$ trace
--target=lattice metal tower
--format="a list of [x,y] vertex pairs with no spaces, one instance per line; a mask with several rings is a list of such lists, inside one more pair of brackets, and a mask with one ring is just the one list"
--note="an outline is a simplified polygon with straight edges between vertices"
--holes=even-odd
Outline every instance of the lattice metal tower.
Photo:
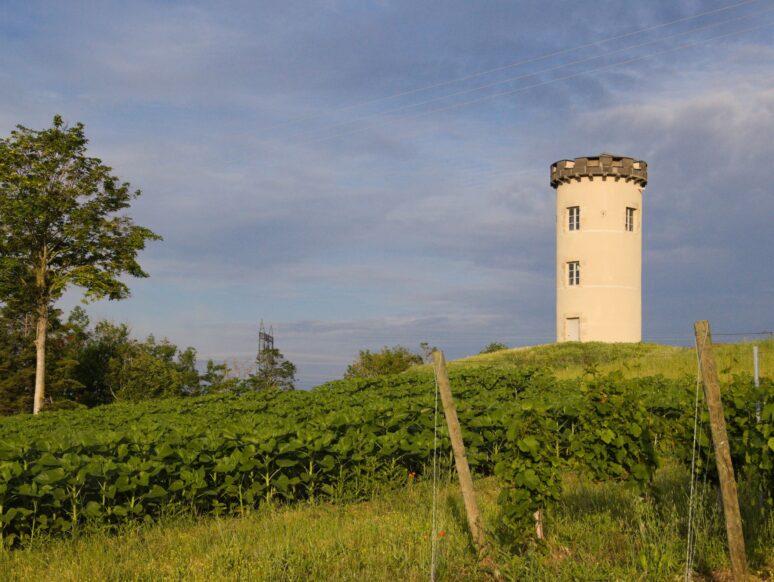
[[273,326],[270,326],[268,333],[266,332],[263,320],[261,320],[259,330],[258,338],[259,342],[258,359],[259,362],[263,361],[262,355],[274,349],[274,345]]

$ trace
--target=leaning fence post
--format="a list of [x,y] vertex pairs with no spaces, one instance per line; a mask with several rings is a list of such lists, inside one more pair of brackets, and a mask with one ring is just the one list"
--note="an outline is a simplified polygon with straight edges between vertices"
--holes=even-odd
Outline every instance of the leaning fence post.
[[432,354],[434,368],[454,455],[455,464],[458,475],[470,531],[479,556],[479,563],[491,571],[498,580],[502,578],[494,562],[488,553],[481,516],[476,500],[472,479],[466,455],[460,426],[452,395],[443,352],[435,349]]
[[[760,385],[759,376],[759,349],[757,345],[753,347],[753,357],[754,379],[754,384],[757,389]],[[761,419],[762,407],[762,403],[759,399],[756,403],[756,422],[760,423]]]
[[705,397],[709,412],[709,419],[721,492],[733,577],[736,582],[746,581],[746,559],[745,546],[738,500],[737,489],[730,453],[728,437],[721,398],[718,376],[713,353],[709,321],[695,321],[695,336]]

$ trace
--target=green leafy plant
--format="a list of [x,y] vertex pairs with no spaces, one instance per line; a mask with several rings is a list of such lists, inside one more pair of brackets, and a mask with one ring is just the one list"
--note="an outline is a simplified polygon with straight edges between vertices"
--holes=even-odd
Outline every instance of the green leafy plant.
[[[732,461],[736,475],[754,485],[762,497],[769,505],[774,505],[774,396],[774,382],[764,377],[757,388],[750,375],[735,375],[732,382],[724,387],[721,394]],[[700,474],[705,474],[717,483],[717,471],[712,450],[712,438],[709,422],[709,416],[702,396],[700,400],[700,430],[697,436],[698,448],[702,451],[696,456],[695,463]],[[691,460],[692,432],[685,431],[681,436],[679,452],[687,465]],[[682,424],[692,426],[692,407],[683,414]]]
[[553,443],[559,428],[548,407],[527,401],[518,406],[518,413],[507,429],[507,449],[495,468],[495,473],[504,485],[498,500],[500,511],[498,532],[502,542],[519,548],[535,540],[535,514],[548,508],[559,499],[561,488],[560,469],[561,461]]
[[631,479],[642,485],[649,483],[657,466],[657,461],[649,428],[650,424],[649,415],[642,400],[634,396],[634,391],[627,388],[627,382],[620,376],[613,374],[602,378],[597,378],[581,385],[582,404],[574,414],[569,414],[564,432],[566,443],[565,455],[570,466],[588,472],[595,479],[601,480],[612,479],[626,480]]

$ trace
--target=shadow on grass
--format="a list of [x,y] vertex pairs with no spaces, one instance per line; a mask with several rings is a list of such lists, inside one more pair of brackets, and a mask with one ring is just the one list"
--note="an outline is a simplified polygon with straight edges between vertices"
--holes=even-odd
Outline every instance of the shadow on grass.
[[569,475],[564,478],[565,488],[561,503],[561,513],[572,519],[576,519],[599,514],[607,514],[615,520],[629,518],[634,512],[634,504],[639,496],[638,490],[629,483],[603,482],[598,483],[589,481],[576,475]]
[[463,499],[459,496],[455,494],[450,494],[446,496],[445,502],[450,515],[461,531],[465,532],[466,549],[471,556],[475,558],[478,555],[468,526],[467,515],[464,505]]
[[[568,523],[596,524],[599,529],[597,535],[604,536],[604,529],[609,528],[608,534],[613,534],[611,525],[630,538],[633,553],[643,569],[658,578],[685,567],[688,535],[691,488],[689,471],[681,465],[673,464],[660,469],[650,487],[642,492],[628,483],[605,482],[595,483],[572,474],[565,477],[565,491],[557,511],[558,520]],[[695,571],[711,577],[714,572],[727,569],[729,565],[723,509],[717,487],[710,482],[699,480],[694,487],[695,506],[692,515],[692,528],[695,539],[695,549],[692,563]],[[748,563],[751,569],[759,571],[771,566],[774,553],[774,511],[761,494],[761,487],[742,480],[738,486],[740,507],[747,550]]]

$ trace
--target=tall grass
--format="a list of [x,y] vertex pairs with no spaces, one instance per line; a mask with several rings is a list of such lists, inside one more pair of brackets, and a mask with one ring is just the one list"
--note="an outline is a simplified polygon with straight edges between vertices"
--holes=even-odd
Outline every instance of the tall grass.
[[[570,378],[590,372],[606,373],[619,370],[626,377],[641,377],[657,375],[673,378],[689,375],[695,376],[697,371],[696,354],[694,347],[680,347],[649,343],[564,342],[523,348],[515,348],[464,358],[451,363],[449,367],[515,367],[534,366],[549,367],[559,378]],[[755,342],[744,342],[729,344],[715,344],[714,352],[721,381],[730,380],[734,374],[753,373],[753,346],[759,346],[759,360],[761,376],[774,377],[774,339],[767,339]]]
[[[515,579],[544,580],[674,580],[684,574],[686,567],[689,491],[689,476],[683,467],[670,465],[658,472],[651,491],[643,496],[623,483],[598,483],[566,478],[565,491],[560,505],[549,515],[548,526],[550,533],[545,548],[522,555],[506,557],[509,575]],[[699,490],[693,524],[696,538],[692,572],[694,579],[723,579],[730,569],[725,542],[725,531],[719,497],[712,486]],[[774,575],[774,513],[751,505],[753,490],[742,483],[740,488],[749,560],[752,570],[765,579]]]
[[[127,529],[117,535],[95,532],[71,540],[41,541],[28,549],[0,553],[0,574],[4,580],[277,580],[428,580],[430,567],[432,484],[419,482],[379,496],[370,501],[348,505],[308,504],[290,507],[268,505],[242,518],[181,519]],[[490,535],[501,570],[511,580],[676,580],[685,571],[689,481],[686,469],[670,464],[658,471],[651,493],[644,494],[622,482],[595,483],[567,474],[562,499],[546,516],[547,540],[518,555]],[[437,580],[490,580],[490,575],[478,569],[466,525],[463,503],[456,485],[446,483],[439,489],[439,524]],[[723,522],[716,491],[707,484],[696,514],[697,543],[694,564],[697,579],[722,578],[728,571]],[[771,510],[750,505],[755,495],[742,484],[740,488],[750,564],[762,579],[774,575],[774,517]],[[478,481],[476,487],[486,527],[492,533],[496,522],[498,485],[492,478]]]

